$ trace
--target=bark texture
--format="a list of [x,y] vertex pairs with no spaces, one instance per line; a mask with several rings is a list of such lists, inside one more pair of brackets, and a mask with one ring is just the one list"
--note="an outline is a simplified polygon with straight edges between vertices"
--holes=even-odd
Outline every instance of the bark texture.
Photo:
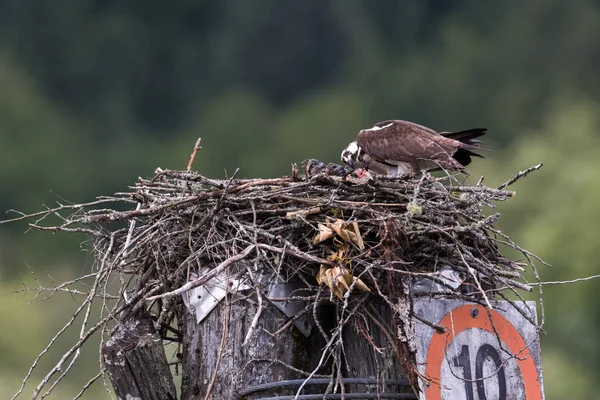
[[[375,302],[371,308],[372,312],[370,317],[364,318],[358,318],[344,330],[344,348],[349,376],[357,378],[373,378],[377,380],[377,384],[369,385],[347,385],[347,392],[362,393],[384,392],[391,393],[413,393],[409,387],[406,375],[397,358],[403,356],[398,346],[398,341],[395,333],[394,322],[390,308],[382,302]],[[407,385],[398,385],[391,381],[405,381]],[[377,319],[377,324],[373,319]]]
[[[181,316],[183,332],[182,377],[181,400],[204,400],[256,399],[297,394],[298,385],[265,389],[240,396],[246,388],[257,385],[296,379],[304,380],[308,375],[299,371],[313,371],[320,361],[326,341],[316,326],[308,339],[295,328],[287,328],[276,336],[272,335],[288,322],[288,318],[265,298],[257,325],[253,325],[259,307],[255,297],[232,294],[223,301],[198,325],[194,315],[185,310]],[[348,383],[337,387],[336,393],[409,393],[407,386],[396,383],[406,378],[398,359],[397,339],[393,330],[394,319],[387,305],[375,302],[370,307],[371,315],[358,314],[343,330],[344,361],[342,371],[335,370],[335,377],[340,372],[346,378],[372,379],[370,382]],[[176,399],[176,391],[162,343],[149,318],[140,318],[131,320],[120,327],[103,349],[108,374],[119,399],[164,400]],[[336,330],[336,313],[333,305],[318,307],[319,324],[327,335]],[[304,386],[302,393],[325,393],[326,384]],[[322,365],[317,374],[330,376],[332,372],[330,361]],[[253,332],[246,341],[248,332]]]
[[116,395],[118,399],[165,400],[177,400],[176,391],[171,372],[165,354],[162,340],[155,331],[152,322],[149,318],[140,317],[132,319],[117,328],[116,332],[103,348],[103,354],[107,371]]
[[[197,324],[192,314],[187,316],[184,338],[183,363],[182,400],[204,400],[209,392],[208,399],[256,399],[296,394],[298,386],[268,389],[241,397],[238,393],[244,388],[260,384],[295,379],[304,379],[307,375],[296,372],[283,364],[310,372],[317,366],[322,354],[325,341],[315,326],[310,336],[306,338],[295,329],[288,329],[275,338],[266,332],[276,332],[288,319],[269,302],[261,314],[260,321],[247,345],[242,346],[257,309],[256,304],[246,301],[233,302],[228,306],[222,302],[202,323]],[[354,323],[344,331],[343,339],[347,364],[343,376],[351,378],[375,378],[378,382],[370,384],[345,384],[344,393],[373,393],[377,392],[410,393],[406,386],[399,386],[392,380],[405,380],[405,376],[396,356],[393,343],[393,328],[386,335],[379,325],[371,321],[362,327]],[[335,313],[330,306],[319,309],[319,321],[327,333],[335,326]],[[391,327],[391,313],[386,305],[376,305],[380,317],[386,319],[386,326]],[[306,385],[303,393],[324,393],[327,385]],[[331,374],[331,364],[326,362],[317,374]]]
[[[308,357],[311,342],[296,330],[289,329],[275,337],[266,332],[275,332],[288,320],[283,313],[267,302],[252,336],[246,345],[242,346],[258,308],[255,303],[244,300],[236,300],[227,305],[223,300],[200,325],[196,323],[194,316],[188,313],[185,323],[182,389],[182,400],[194,400],[206,398],[216,400],[235,399],[240,389],[259,384],[289,379],[301,378],[301,375],[283,364],[305,370],[308,366]],[[260,396],[294,394],[294,389],[283,389],[260,392]],[[250,395],[245,398],[252,399],[254,395]]]

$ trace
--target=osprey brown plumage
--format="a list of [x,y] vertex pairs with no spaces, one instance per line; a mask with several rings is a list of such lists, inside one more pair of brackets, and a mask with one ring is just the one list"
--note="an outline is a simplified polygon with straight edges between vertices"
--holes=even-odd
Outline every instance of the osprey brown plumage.
[[342,153],[342,161],[354,168],[357,162],[363,164],[366,169],[370,169],[377,173],[389,176],[400,176],[406,173],[412,173],[424,170],[457,170],[468,174],[465,168],[471,161],[471,156],[484,157],[473,151],[480,150],[479,145],[482,141],[475,139],[485,134],[486,129],[479,128],[456,132],[443,132],[439,133],[427,127],[406,121],[398,120],[389,120],[376,123],[372,128],[361,130],[354,141]]

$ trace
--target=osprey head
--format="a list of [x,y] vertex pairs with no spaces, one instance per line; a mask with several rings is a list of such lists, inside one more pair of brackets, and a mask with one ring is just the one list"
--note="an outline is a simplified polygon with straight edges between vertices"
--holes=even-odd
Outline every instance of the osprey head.
[[363,153],[361,148],[355,140],[347,146],[341,154],[341,161],[345,164],[353,168],[355,168],[357,162],[363,162]]

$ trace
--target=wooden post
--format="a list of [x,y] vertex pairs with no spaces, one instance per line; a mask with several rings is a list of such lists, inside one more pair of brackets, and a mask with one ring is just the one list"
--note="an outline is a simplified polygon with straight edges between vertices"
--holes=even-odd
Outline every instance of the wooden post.
[[[235,399],[239,390],[253,385],[305,377],[289,367],[305,370],[309,367],[308,355],[310,351],[320,351],[319,347],[311,349],[311,340],[306,338],[294,328],[286,330],[276,337],[268,333],[277,331],[288,319],[283,313],[266,300],[257,326],[253,328],[254,333],[244,347],[243,344],[258,308],[256,303],[250,299],[241,299],[236,295],[237,299],[229,299],[230,305],[223,301],[198,325],[194,316],[188,313],[185,322],[183,357],[182,400],[223,399]],[[295,390],[290,388],[259,392],[260,396],[295,394]],[[247,399],[257,398],[250,394]]]
[[[357,317],[353,323],[346,327],[344,333],[344,351],[350,376],[358,378],[373,378],[377,380],[377,384],[368,386],[348,385],[347,392],[364,393],[382,392],[389,393],[413,393],[408,383],[407,377],[398,359],[399,353],[398,342],[393,325],[392,313],[388,305],[379,300],[373,302],[372,313],[368,316]],[[391,384],[401,381],[406,383],[402,385]]]
[[[241,293],[229,293],[205,319],[197,323],[196,316],[183,307],[178,317],[183,334],[181,400],[208,400],[253,399],[295,395],[299,386],[282,386],[239,395],[248,387],[290,380],[304,380],[319,364],[326,341],[315,326],[310,336],[306,337],[292,325],[273,335],[290,320],[264,296],[260,307],[255,290]],[[175,388],[161,339],[154,329],[152,319],[139,317],[130,320],[119,327],[103,349],[107,371],[119,399],[133,398],[153,400],[176,399]],[[398,352],[390,308],[373,297],[371,308],[373,315],[357,314],[354,320],[344,328],[342,340],[344,344],[344,364],[342,373],[344,377],[372,381],[344,384],[344,393],[411,393],[405,385],[398,385],[398,381],[406,381],[403,370],[398,361]],[[334,304],[317,308],[318,323],[327,335],[337,329]],[[303,388],[302,394],[323,394],[327,385],[308,385]],[[326,362],[316,373],[321,376],[332,375],[331,362]]]
[[[274,332],[286,323],[287,319],[282,312],[269,303],[261,313],[259,324],[246,346],[242,346],[257,309],[256,304],[248,299],[237,300],[228,305],[223,302],[201,323],[197,324],[194,315],[188,314],[185,325],[183,361],[182,400],[225,399],[236,399],[241,389],[260,384],[307,378],[290,367],[311,372],[319,363],[325,342],[316,327],[307,339],[296,328],[288,329],[275,337],[266,332]],[[346,375],[351,378],[376,378],[380,384],[358,384],[346,385],[346,392],[363,393],[374,392],[401,393],[413,393],[404,385],[390,384],[391,381],[406,381],[403,371],[397,360],[392,343],[394,337],[385,332],[372,320],[365,328],[373,338],[372,344],[356,327],[349,327],[345,330],[343,339],[348,370]],[[297,394],[297,386],[277,388],[250,394],[243,399],[253,399]],[[321,325],[327,332],[334,327],[334,313],[323,306],[318,313]],[[383,318],[390,318],[385,323],[391,326],[391,314],[387,306],[378,304],[377,309]],[[302,393],[324,393],[325,385],[313,386],[307,385]],[[326,364],[318,373],[331,375],[331,364]]]
[[131,319],[124,324],[118,326],[116,331],[109,341],[104,345],[103,354],[106,368],[115,393],[119,399],[168,400],[177,400],[176,391],[171,372],[165,354],[162,340],[156,332],[150,317],[139,317]]

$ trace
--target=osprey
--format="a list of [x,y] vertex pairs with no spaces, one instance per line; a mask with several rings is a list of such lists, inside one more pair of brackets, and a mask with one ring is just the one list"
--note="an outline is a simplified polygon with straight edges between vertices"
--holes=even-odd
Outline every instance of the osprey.
[[355,141],[351,142],[341,154],[341,161],[354,169],[357,163],[362,163],[365,169],[369,169],[379,174],[391,177],[398,177],[408,173],[414,173],[425,170],[456,170],[468,174],[465,168],[471,161],[471,156],[482,157],[474,150],[486,150],[479,147],[481,141],[476,139],[485,134],[486,129],[478,128],[455,132],[443,132],[439,133],[427,127],[406,121],[398,120],[389,120],[376,123],[372,128],[360,130]]

